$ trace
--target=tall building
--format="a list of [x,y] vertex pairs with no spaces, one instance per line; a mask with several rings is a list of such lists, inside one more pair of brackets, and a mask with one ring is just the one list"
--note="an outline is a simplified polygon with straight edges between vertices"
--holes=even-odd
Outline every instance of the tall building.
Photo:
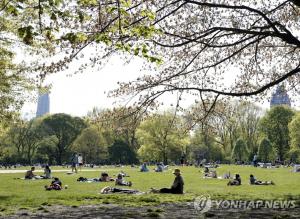
[[287,92],[284,85],[278,85],[274,93],[272,94],[271,98],[270,107],[278,105],[286,105],[290,107],[291,107],[291,101]]
[[36,113],[36,117],[39,117],[49,113],[50,112],[49,108],[50,110],[50,102],[49,93],[39,93],[37,109]]

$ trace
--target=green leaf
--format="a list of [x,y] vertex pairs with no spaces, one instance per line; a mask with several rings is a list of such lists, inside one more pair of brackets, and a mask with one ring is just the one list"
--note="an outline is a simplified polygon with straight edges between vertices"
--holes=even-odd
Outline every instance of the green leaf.
[[130,7],[132,3],[131,0],[122,0],[120,1],[121,5],[121,6],[129,8]]
[[137,47],[135,48],[134,49],[134,54],[136,57],[139,53],[140,49],[141,48]]

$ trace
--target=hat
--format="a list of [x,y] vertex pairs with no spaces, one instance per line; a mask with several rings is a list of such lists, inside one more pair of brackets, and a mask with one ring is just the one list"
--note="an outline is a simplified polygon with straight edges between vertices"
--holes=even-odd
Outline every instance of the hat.
[[174,169],[173,174],[178,173],[180,174],[180,169]]

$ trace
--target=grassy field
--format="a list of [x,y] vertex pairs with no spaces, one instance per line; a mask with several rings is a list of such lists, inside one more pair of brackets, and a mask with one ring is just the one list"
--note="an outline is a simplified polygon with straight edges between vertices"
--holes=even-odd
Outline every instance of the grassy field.
[[[52,175],[60,178],[64,185],[68,185],[68,188],[60,191],[45,191],[44,185],[48,185],[52,180],[27,180],[13,179],[19,177],[24,177],[23,173],[0,174],[0,211],[3,214],[8,214],[20,209],[27,209],[34,211],[43,208],[44,205],[67,205],[74,206],[105,203],[103,204],[116,204],[132,206],[149,205],[158,204],[164,202],[178,202],[191,201],[199,195],[208,194],[214,199],[239,200],[256,200],[261,199],[265,200],[292,199],[300,200],[300,173],[293,173],[290,168],[264,169],[245,166],[224,165],[216,169],[219,176],[229,171],[233,174],[238,173],[242,176],[242,185],[237,187],[230,187],[226,185],[229,180],[213,179],[202,179],[202,169],[191,167],[180,167],[185,183],[185,195],[148,194],[140,195],[100,195],[98,191],[105,186],[114,186],[114,182],[104,183],[83,183],[75,181],[80,177],[94,178],[99,177],[102,171],[106,171],[111,175],[116,175],[121,169],[131,176],[125,179],[133,182],[132,188],[147,192],[152,187],[158,188],[165,187],[170,187],[174,178],[172,171],[175,167],[171,167],[168,171],[161,173],[156,173],[152,171],[145,173],[139,172],[137,168],[126,167],[120,168],[109,167],[105,168],[97,168],[93,171],[79,172],[78,174],[68,175],[64,172],[53,173]],[[253,186],[249,185],[249,174],[254,174],[258,180],[272,180],[277,184],[273,186]]]

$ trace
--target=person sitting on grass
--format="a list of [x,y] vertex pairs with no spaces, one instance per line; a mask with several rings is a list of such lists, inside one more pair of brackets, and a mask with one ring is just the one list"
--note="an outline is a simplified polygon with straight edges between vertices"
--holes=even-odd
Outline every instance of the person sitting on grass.
[[235,177],[236,178],[232,180],[227,183],[228,186],[237,186],[241,185],[241,178],[239,174],[236,174]]
[[256,179],[251,173],[250,178],[250,185],[275,185],[273,181],[262,181],[256,180]]
[[25,179],[33,179],[37,176],[33,173],[35,171],[35,167],[33,167],[35,166],[31,167],[31,169],[26,172],[25,175]]
[[151,192],[156,193],[166,193],[179,194],[183,194],[183,191],[184,183],[183,179],[181,175],[180,169],[175,169],[173,172],[173,173],[176,177],[175,178],[172,186],[170,187],[172,188],[167,188],[157,189],[151,188]]
[[46,165],[44,169],[44,175],[40,177],[42,177],[44,179],[51,179],[51,170],[49,166],[50,165]]
[[203,172],[204,174],[204,178],[217,178],[217,175],[216,170],[209,170],[209,168],[207,167],[205,167]]
[[203,172],[204,174],[205,177],[210,171],[208,167],[205,167]]
[[229,171],[228,173],[224,173],[222,179],[231,179],[231,175]]
[[163,172],[164,167],[163,164],[164,163],[157,163],[157,165],[155,169],[153,170],[156,172]]
[[50,186],[45,185],[45,189],[49,191],[52,190],[61,190],[62,188],[62,184],[60,180],[58,179],[60,178],[53,178],[55,179],[51,182]]
[[108,173],[104,172],[103,173],[102,171],[101,176],[99,179],[100,182],[105,182],[114,181],[114,179],[113,179],[110,177],[109,177]]
[[141,167],[140,170],[140,172],[148,172],[149,170],[147,167],[147,166],[146,162],[144,162]]
[[123,176],[120,172],[117,176],[116,180],[115,181],[115,185],[126,186],[130,186],[128,187],[132,186],[132,182],[131,181],[127,182],[124,180],[123,181]]
[[[209,171],[207,167],[205,167],[204,174],[204,178],[217,178],[217,175],[216,170],[210,170]],[[206,171],[208,170],[208,172]]]

